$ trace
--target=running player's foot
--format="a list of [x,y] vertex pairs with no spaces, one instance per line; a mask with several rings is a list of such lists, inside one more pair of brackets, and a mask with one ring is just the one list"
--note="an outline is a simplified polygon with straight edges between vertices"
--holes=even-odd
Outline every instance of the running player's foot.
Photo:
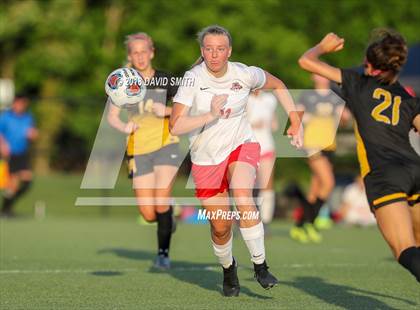
[[0,218],[10,219],[15,218],[16,218],[16,214],[12,211],[10,210],[4,211],[6,210],[2,210],[0,213]]
[[316,243],[320,243],[322,240],[322,236],[317,230],[314,226],[313,224],[305,224],[304,227],[310,240]]
[[305,229],[303,227],[299,227],[296,226],[292,227],[289,233],[292,239],[301,243],[307,243],[309,242],[309,238],[307,233]]
[[260,285],[265,289],[269,289],[273,287],[278,284],[278,282],[277,278],[268,271],[269,267],[267,265],[265,261],[261,264],[255,264],[254,262],[254,269],[255,273],[254,276]]
[[238,280],[237,273],[237,264],[234,258],[233,257],[233,261],[231,265],[227,268],[223,268],[223,277],[224,275],[223,284],[223,292],[225,296],[229,297],[234,296],[238,296],[240,291],[239,278]]
[[171,269],[170,268],[170,261],[169,257],[162,255],[157,255],[156,259],[155,260],[154,267],[158,269],[165,270]]
[[319,230],[328,230],[332,228],[333,224],[334,223],[332,219],[328,217],[319,217],[321,216],[317,217],[314,223],[315,227]]

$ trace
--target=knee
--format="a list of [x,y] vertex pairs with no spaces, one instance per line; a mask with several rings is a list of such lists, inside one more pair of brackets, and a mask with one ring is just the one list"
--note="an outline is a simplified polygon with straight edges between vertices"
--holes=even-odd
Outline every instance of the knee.
[[231,225],[212,225],[211,228],[212,233],[213,237],[219,240],[225,240],[229,238],[231,233]]
[[148,207],[143,206],[138,208],[140,213],[147,222],[152,222],[156,221],[156,214],[153,207],[152,206],[148,206]]
[[232,192],[235,202],[236,206],[246,206],[253,205],[255,204],[253,198],[253,192],[252,194],[253,189],[249,188],[251,189],[233,189]]

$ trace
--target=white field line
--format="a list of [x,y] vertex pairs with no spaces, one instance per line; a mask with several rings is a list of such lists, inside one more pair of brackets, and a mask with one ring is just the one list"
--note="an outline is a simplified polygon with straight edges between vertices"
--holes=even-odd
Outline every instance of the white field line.
[[[127,268],[125,269],[59,269],[42,269],[38,270],[20,269],[0,270],[0,274],[49,274],[72,273],[109,273],[116,272],[114,273],[136,272],[147,271],[150,269],[144,270],[136,268]],[[335,264],[283,264],[275,267],[280,268],[303,268],[326,267],[339,268],[362,267],[366,267],[370,265],[366,264],[341,263]],[[193,267],[172,267],[169,271],[219,271],[220,267],[213,266],[209,266],[197,267],[191,266]],[[243,267],[239,266],[240,269],[252,269],[248,267]]]

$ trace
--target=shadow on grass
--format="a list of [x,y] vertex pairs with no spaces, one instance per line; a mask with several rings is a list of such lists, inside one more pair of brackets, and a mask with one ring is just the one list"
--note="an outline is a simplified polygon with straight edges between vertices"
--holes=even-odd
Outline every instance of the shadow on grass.
[[[413,306],[417,305],[416,303],[408,300],[397,297],[360,289],[348,286],[335,284],[326,282],[325,280],[317,277],[298,277],[292,282],[281,281],[281,284],[289,285],[317,298],[329,304],[347,309],[383,309],[388,310],[393,309],[397,309],[390,306],[375,297],[397,300],[405,303],[408,305]],[[377,288],[379,290],[381,286],[379,284]]]
[[[209,264],[175,260],[176,261],[171,261],[171,270],[164,271],[151,267],[149,270],[150,273],[156,273],[160,274],[165,273],[178,280],[195,285],[207,290],[213,291],[222,292],[221,284],[223,280],[222,271],[220,266],[216,264]],[[108,249],[103,249],[98,251],[98,254],[112,253],[119,257],[131,259],[135,260],[148,261],[152,262],[155,258],[157,254],[141,250],[134,250],[119,248],[112,248]],[[249,289],[247,287],[241,286],[241,295],[245,295],[250,297],[262,299],[272,299],[272,297],[264,296],[253,292]]]

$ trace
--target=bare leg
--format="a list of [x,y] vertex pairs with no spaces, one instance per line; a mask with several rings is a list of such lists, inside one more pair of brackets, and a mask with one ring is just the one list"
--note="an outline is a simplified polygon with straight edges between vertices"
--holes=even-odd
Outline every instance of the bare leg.
[[420,247],[420,203],[417,203],[416,205],[410,208],[413,225],[414,236],[415,238],[417,248],[418,247]]
[[257,178],[259,190],[259,208],[261,219],[264,225],[271,223],[274,214],[275,204],[275,194],[273,190],[273,173],[274,175],[273,167],[275,162],[275,158],[268,158],[260,161],[260,165],[257,172]]
[[155,177],[154,173],[150,173],[145,175],[139,176],[133,178],[133,186],[137,201],[138,210],[147,222],[152,222],[156,221],[155,203],[154,199],[155,191],[154,187],[155,181]]
[[408,204],[405,202],[395,202],[375,210],[378,225],[383,236],[390,247],[396,259],[398,259],[403,250],[415,246],[415,241],[414,237],[412,220]]
[[313,187],[313,191],[308,196],[308,200],[312,203],[318,198],[324,200],[328,199],[328,198],[335,186],[335,181],[333,172],[333,168],[331,164],[325,156],[318,156],[309,160],[309,165],[313,174],[317,179],[318,185]]

